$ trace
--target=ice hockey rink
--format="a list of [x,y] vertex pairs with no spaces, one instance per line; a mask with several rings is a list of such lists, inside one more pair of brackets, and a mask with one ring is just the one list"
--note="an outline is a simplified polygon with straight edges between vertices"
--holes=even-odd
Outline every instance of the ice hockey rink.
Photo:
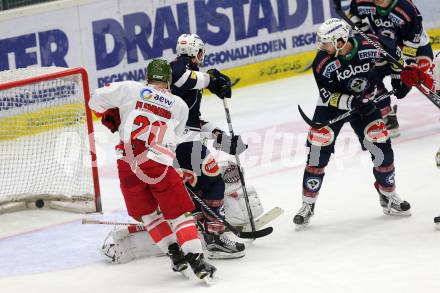
[[[423,96],[414,90],[403,100],[397,101],[402,135],[393,140],[395,156],[397,192],[412,204],[412,216],[405,218],[384,216],[373,184],[372,165],[369,154],[361,151],[359,144],[349,125],[345,126],[338,139],[336,151],[327,169],[323,187],[310,226],[302,231],[296,231],[291,219],[301,204],[302,175],[306,156],[305,140],[308,128],[297,112],[298,103],[311,117],[318,93],[311,74],[234,90],[230,106],[235,131],[243,135],[249,144],[249,149],[242,157],[246,173],[247,185],[254,185],[266,210],[276,206],[282,207],[286,212],[273,222],[274,232],[267,237],[245,242],[247,246],[246,256],[241,259],[211,261],[218,269],[218,280],[209,288],[198,280],[187,280],[170,270],[169,260],[165,257],[143,258],[126,264],[112,265],[101,256],[100,247],[111,226],[80,224],[81,215],[56,211],[36,210],[0,215],[0,293],[17,292],[216,292],[357,292],[440,292],[440,232],[435,229],[433,218],[440,215],[440,172],[435,165],[434,156],[440,145],[440,112]],[[117,138],[95,123],[103,207],[105,214],[87,216],[103,219],[125,219],[124,205],[116,174],[113,146]],[[202,109],[203,117],[227,129],[222,101],[210,95],[204,99]]]

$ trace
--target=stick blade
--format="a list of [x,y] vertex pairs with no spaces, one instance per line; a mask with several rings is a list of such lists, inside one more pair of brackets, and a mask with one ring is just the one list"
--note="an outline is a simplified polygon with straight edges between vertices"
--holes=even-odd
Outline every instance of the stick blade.
[[317,122],[313,122],[304,112],[300,106],[299,104],[298,106],[298,110],[301,116],[306,123],[311,127],[317,129],[319,129],[323,127],[323,124]]
[[259,230],[254,231],[256,232],[239,232],[236,234],[239,238],[248,239],[254,239],[264,237],[272,233],[273,231],[273,227],[269,227]]

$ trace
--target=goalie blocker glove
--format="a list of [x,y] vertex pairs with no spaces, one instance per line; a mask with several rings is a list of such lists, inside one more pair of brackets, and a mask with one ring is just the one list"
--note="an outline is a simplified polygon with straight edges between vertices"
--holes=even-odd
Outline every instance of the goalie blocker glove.
[[208,87],[209,90],[220,98],[222,99],[227,98],[231,98],[231,82],[228,76],[225,75],[216,69],[211,69],[206,72],[208,73],[210,77],[210,81]]
[[213,145],[215,149],[220,150],[224,152],[229,154],[234,155],[238,154],[239,155],[245,151],[248,147],[248,145],[244,143],[241,137],[242,136],[237,135],[231,136],[227,135],[225,132],[221,131],[215,131],[214,134],[217,135],[214,141]]

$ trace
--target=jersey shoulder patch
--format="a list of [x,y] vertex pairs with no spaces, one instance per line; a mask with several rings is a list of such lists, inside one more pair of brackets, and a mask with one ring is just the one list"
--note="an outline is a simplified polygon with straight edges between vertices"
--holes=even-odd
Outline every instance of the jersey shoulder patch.
[[330,78],[331,73],[335,71],[342,66],[338,59],[332,57],[326,53],[322,51],[323,52],[318,53],[317,57],[315,58],[314,67],[315,72],[324,76],[327,78]]

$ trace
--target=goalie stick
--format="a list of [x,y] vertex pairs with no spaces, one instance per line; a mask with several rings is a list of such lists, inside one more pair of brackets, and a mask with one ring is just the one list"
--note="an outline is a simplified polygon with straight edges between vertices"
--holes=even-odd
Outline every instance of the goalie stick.
[[213,217],[224,224],[229,230],[239,238],[250,239],[254,239],[263,237],[268,235],[273,232],[273,228],[269,227],[259,230],[255,230],[255,223],[251,232],[244,232],[240,231],[227,221],[223,219],[207,206],[205,202],[198,196],[197,196],[187,182],[186,187],[191,197],[201,205],[205,210],[207,212]]
[[[240,161],[239,156],[238,154],[235,154],[235,158],[237,163],[239,175],[241,183],[246,206],[249,218],[252,231],[252,232],[256,232],[255,224],[253,216],[251,209],[248,195],[246,187],[243,173],[241,169],[241,165]],[[227,122],[230,134],[233,139],[234,136],[234,132],[232,126],[232,122],[228,104],[226,98],[223,98],[223,103]]]
[[[355,108],[348,111],[332,119],[322,122],[315,122],[308,117],[304,112],[300,106],[301,105],[298,105],[298,109],[301,116],[306,123],[310,126],[315,129],[320,129],[324,127],[328,126],[346,118],[358,112],[360,108],[360,107]],[[375,103],[379,102],[395,93],[393,91],[395,90],[391,91],[381,95],[373,100],[374,104]]]
[[[375,47],[385,58],[386,60],[390,62],[394,65],[403,70],[404,66],[380,46],[377,42],[373,41],[370,37],[354,24],[342,9],[341,4],[341,0],[334,0],[335,9],[336,13],[344,20],[365,39],[369,43]],[[424,84],[420,81],[418,81],[418,85],[415,87],[423,94],[434,104],[440,109],[440,97]]]
[[[258,230],[262,228],[280,216],[284,213],[283,209],[279,207],[275,207],[270,210],[259,217],[255,220],[255,228]],[[238,226],[234,226],[236,229],[242,232],[247,232],[251,230],[250,225],[240,225]]]

